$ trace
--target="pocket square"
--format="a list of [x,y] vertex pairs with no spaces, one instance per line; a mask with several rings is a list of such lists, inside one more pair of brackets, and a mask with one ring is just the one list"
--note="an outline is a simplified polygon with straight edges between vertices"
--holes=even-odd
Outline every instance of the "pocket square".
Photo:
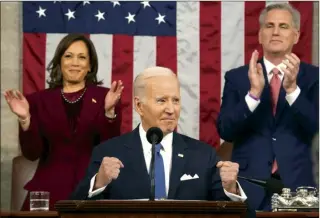
[[188,180],[197,179],[200,177],[196,174],[192,177],[192,176],[188,174],[184,174],[180,179],[180,181],[184,181]]

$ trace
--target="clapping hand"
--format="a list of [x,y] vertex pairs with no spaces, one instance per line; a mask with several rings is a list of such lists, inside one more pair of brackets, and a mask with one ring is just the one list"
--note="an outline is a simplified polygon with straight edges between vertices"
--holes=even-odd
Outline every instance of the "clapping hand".
[[283,87],[285,90],[287,94],[289,94],[293,92],[297,87],[297,81],[296,83],[298,72],[299,72],[300,60],[295,54],[291,53],[291,54],[284,55],[287,59],[282,62],[284,66],[281,67],[281,70],[284,72]]
[[114,81],[112,84],[110,89],[106,95],[105,100],[105,108],[106,114],[110,114],[114,115],[115,111],[115,107],[116,105],[119,101],[121,97],[122,92],[124,88],[123,84],[121,80],[117,81]]
[[29,104],[27,100],[20,91],[11,89],[4,92],[4,96],[12,112],[18,116],[18,118],[23,119],[21,120],[27,119],[30,115],[29,108]]
[[257,63],[259,54],[258,51],[255,50],[252,54],[249,65],[249,70],[248,75],[250,82],[251,86],[250,90],[250,94],[257,98],[260,98],[262,91],[265,85],[265,80],[263,72],[262,65],[259,63]]

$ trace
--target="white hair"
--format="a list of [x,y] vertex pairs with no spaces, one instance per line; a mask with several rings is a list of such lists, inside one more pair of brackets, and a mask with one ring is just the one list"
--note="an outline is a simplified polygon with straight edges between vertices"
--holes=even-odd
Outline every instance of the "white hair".
[[155,66],[156,67],[151,67],[146,69],[142,72],[135,78],[133,86],[134,90],[133,91],[135,96],[139,97],[142,100],[145,96],[145,90],[147,83],[147,79],[148,79],[159,76],[172,76],[176,77],[176,75],[171,69],[163,67]]

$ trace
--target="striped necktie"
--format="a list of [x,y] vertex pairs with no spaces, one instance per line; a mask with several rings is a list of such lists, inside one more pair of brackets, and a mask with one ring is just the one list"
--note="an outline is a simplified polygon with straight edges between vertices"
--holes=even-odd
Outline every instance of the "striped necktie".
[[[276,112],[279,95],[280,90],[281,86],[281,81],[279,77],[280,71],[276,68],[275,67],[272,71],[273,75],[271,81],[270,81],[271,99],[273,115],[275,116]],[[272,174],[274,174],[278,169],[277,161],[275,160],[274,160],[272,168]]]
[[281,86],[281,81],[279,77],[279,75],[280,71],[276,68],[275,67],[272,71],[273,75],[270,82],[271,99],[273,115],[275,116],[276,112],[277,104],[279,96],[279,94]]

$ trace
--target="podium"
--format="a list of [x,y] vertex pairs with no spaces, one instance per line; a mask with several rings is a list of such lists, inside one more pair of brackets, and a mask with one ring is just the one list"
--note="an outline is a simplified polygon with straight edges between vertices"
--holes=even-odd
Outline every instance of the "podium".
[[98,200],[94,201],[90,200],[91,201],[60,201],[55,204],[55,207],[58,212],[60,218],[183,218],[199,217],[204,218],[245,218],[247,209],[246,205],[241,202],[219,201],[181,201],[173,200],[153,201],[131,200]]

